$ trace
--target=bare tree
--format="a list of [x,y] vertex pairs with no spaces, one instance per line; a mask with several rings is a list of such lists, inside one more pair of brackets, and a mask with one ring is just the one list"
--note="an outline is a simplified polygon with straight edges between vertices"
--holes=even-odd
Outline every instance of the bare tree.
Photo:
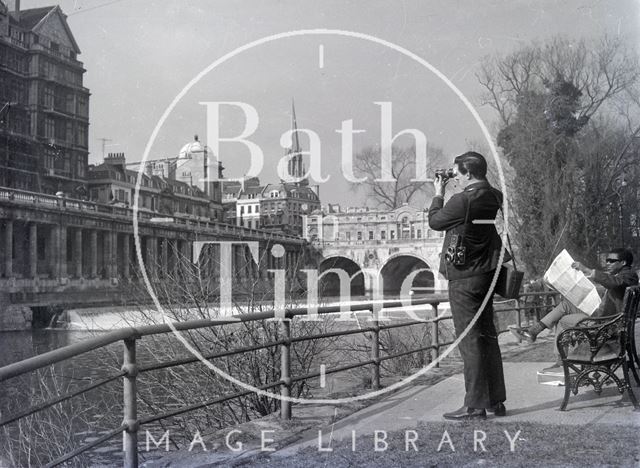
[[381,154],[379,147],[368,147],[355,154],[354,159],[355,177],[367,177],[363,182],[352,183],[352,189],[362,191],[370,199],[380,207],[387,209],[396,209],[405,203],[417,206],[423,206],[427,196],[431,194],[432,185],[425,180],[436,168],[439,164],[443,164],[444,158],[442,149],[429,145],[427,149],[427,172],[426,176],[422,174],[416,176],[416,158],[415,147],[401,148],[396,146],[392,147],[392,155],[391,174],[394,181],[382,181]]

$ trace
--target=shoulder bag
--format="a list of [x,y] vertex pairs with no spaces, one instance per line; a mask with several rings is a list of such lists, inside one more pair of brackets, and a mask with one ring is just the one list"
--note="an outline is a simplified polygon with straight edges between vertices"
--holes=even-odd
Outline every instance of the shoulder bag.
[[497,294],[506,299],[518,299],[521,286],[523,280],[524,272],[518,270],[515,261],[515,257],[508,233],[507,236],[507,241],[508,241],[512,264],[504,263],[501,265],[494,291]]

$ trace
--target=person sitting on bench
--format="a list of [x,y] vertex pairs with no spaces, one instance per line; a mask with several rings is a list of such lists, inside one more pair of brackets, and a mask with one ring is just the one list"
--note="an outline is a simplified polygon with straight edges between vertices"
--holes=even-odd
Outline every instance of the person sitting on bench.
[[[589,279],[605,288],[605,292],[599,307],[591,316],[598,317],[618,314],[622,311],[623,299],[626,288],[638,284],[638,274],[632,269],[633,255],[629,250],[622,248],[616,248],[611,250],[607,256],[605,271],[600,271],[588,268],[579,262],[573,262],[572,267],[583,272]],[[514,327],[510,329],[513,334],[520,339],[524,339],[532,343],[536,341],[538,334],[545,330],[556,326],[556,336],[566,329],[574,326],[589,316],[568,301],[563,298],[558,305],[540,320],[525,328]],[[543,371],[556,370],[563,365],[558,359],[556,363]]]

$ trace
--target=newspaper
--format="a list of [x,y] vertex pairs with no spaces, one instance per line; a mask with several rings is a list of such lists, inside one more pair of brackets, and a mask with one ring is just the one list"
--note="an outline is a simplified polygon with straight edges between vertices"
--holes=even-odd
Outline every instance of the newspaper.
[[591,316],[601,303],[601,299],[594,284],[580,271],[570,267],[574,261],[570,254],[565,249],[556,257],[551,265],[544,275],[544,280],[561,294],[572,304],[588,315]]

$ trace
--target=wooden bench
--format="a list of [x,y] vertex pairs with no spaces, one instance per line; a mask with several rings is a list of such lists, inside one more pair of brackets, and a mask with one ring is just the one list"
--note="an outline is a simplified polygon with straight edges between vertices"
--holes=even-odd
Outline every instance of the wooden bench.
[[[566,329],[558,335],[556,343],[563,364],[565,388],[564,399],[559,410],[566,410],[571,392],[576,395],[580,386],[592,386],[599,396],[605,383],[614,383],[622,395],[626,390],[635,409],[639,409],[638,402],[632,390],[629,375],[630,368],[637,383],[640,383],[636,367],[639,363],[635,345],[635,326],[640,300],[640,286],[633,286],[626,290],[623,302],[623,312],[617,315],[597,318],[586,318],[575,327]],[[622,370],[622,378],[615,373]]]

